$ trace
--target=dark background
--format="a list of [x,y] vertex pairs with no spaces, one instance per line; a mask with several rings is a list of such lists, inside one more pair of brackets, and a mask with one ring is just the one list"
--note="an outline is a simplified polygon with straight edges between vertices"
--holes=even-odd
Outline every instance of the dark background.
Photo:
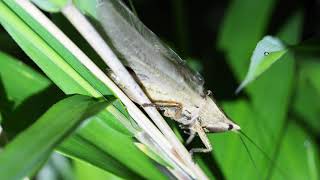
[[[216,48],[217,40],[224,16],[227,12],[229,1],[197,0],[132,0],[134,6],[140,19],[156,34],[169,45],[184,59],[191,59],[199,61],[202,65],[203,69],[200,73],[203,75],[206,81],[206,88],[212,90],[217,100],[228,100],[246,95],[235,96],[234,92],[239,83],[235,78],[226,61],[223,52]],[[269,21],[269,25],[265,35],[269,34],[272,35],[276,33],[278,29],[288,17],[298,10],[304,12],[304,23],[302,40],[306,40],[310,38],[318,37],[320,30],[320,0],[278,0],[274,5],[275,7],[272,13],[271,21]]]
[[[203,67],[200,73],[204,76],[206,88],[212,90],[217,100],[229,100],[246,96],[243,91],[237,97],[234,93],[240,82],[235,79],[231,70],[228,65],[223,52],[216,47],[220,30],[224,17],[227,12],[230,1],[199,0],[131,0],[139,18],[148,27],[173,49],[184,59],[191,59],[197,61]],[[278,29],[285,21],[289,17],[295,12],[299,10],[304,13],[304,21],[302,41],[311,38],[319,38],[320,26],[320,0],[279,0],[275,2],[272,14],[265,35],[272,35],[276,33]],[[13,40],[5,33],[1,33],[0,38],[1,42],[7,42],[0,44],[0,49],[10,54],[19,58],[34,68],[40,70],[17,46]],[[123,0],[130,7],[129,0]],[[62,17],[63,16],[55,14],[54,16]],[[0,31],[5,32],[1,26]]]

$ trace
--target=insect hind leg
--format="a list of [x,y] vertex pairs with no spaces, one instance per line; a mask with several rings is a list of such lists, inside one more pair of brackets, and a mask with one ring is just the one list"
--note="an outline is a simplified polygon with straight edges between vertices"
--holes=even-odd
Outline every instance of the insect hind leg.
[[191,155],[196,152],[207,153],[207,152],[211,152],[212,150],[212,146],[208,138],[203,129],[200,125],[199,123],[195,123],[195,125],[193,127],[195,132],[198,133],[199,137],[201,140],[205,147],[206,148],[193,148],[189,151]]
[[154,101],[152,102],[154,103],[145,103],[140,106],[145,107],[155,107],[160,109],[163,108],[168,108],[172,107],[177,108],[182,110],[182,105],[180,103],[171,101],[164,101],[156,100]]
[[177,102],[171,101],[165,101],[157,100],[153,100],[152,103],[148,104],[148,103],[140,105],[143,107],[155,107],[160,110],[164,110],[164,115],[168,117],[173,118],[175,120],[180,119],[182,114],[182,104]]

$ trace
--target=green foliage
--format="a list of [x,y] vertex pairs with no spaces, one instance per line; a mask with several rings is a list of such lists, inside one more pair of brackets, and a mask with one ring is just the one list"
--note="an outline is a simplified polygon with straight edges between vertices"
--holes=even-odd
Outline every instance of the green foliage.
[[96,114],[107,106],[109,102],[94,99],[90,97],[79,95],[74,95],[63,100],[54,105],[31,126],[16,137],[13,141],[8,144],[0,155],[0,179],[20,179],[31,175],[43,164],[55,147],[80,125],[82,121]]
[[320,80],[320,74],[319,76],[320,68],[320,63],[314,58],[312,59],[308,58],[305,62],[301,62],[296,83],[297,87],[293,104],[293,110],[295,114],[295,118],[302,120],[302,124],[304,122],[311,134],[320,134],[320,124],[319,120],[320,112],[320,106],[319,102],[320,96],[320,92],[317,84]]
[[259,42],[258,43],[251,57],[249,69],[247,74],[245,78],[238,88],[237,87],[236,93],[237,93],[249,83],[255,79],[265,71],[275,62],[281,58],[287,51],[286,47],[283,44],[279,39],[270,36],[266,36]]
[[[122,177],[138,179],[142,177],[148,178],[155,177],[162,180],[165,177],[158,170],[150,159],[133,144],[134,140],[131,133],[119,121],[126,122],[131,125],[130,120],[128,120],[126,111],[119,101],[115,101],[109,106],[94,118],[98,119],[86,124],[69,142],[67,141],[59,150],[72,157],[84,159],[89,162]],[[13,1],[7,1],[5,5],[4,1],[0,3],[1,15],[0,21],[2,25],[25,52],[58,87],[66,94],[79,94],[88,95],[96,97],[106,97],[112,93],[109,89],[98,80],[65,48],[48,32]],[[83,149],[77,148],[77,145],[85,146]],[[87,152],[94,152],[97,154],[87,154]],[[10,8],[15,9],[14,14]],[[34,29],[29,27],[36,27]]]
[[[290,116],[292,98],[295,93],[296,85],[294,81],[296,74],[295,70],[296,60],[292,54],[288,53],[284,54],[285,50],[285,49],[274,56],[262,56],[260,63],[264,61],[267,63],[261,68],[259,65],[254,68],[250,65],[248,74],[251,81],[263,72],[265,73],[245,89],[250,101],[246,100],[224,103],[225,110],[229,116],[241,125],[242,129],[261,149],[261,150],[244,138],[246,144],[253,157],[251,160],[243,144],[235,134],[224,134],[212,136],[212,143],[216,144],[214,153],[213,153],[222,169],[223,173],[227,179],[246,179],[254,177],[258,179],[270,178],[275,179],[301,179],[301,177],[315,177],[315,174],[309,171],[307,149],[303,147],[307,139],[313,148],[315,145],[315,141],[309,139],[309,137],[301,126],[297,126]],[[221,30],[219,44],[221,49],[226,52],[227,59],[234,72],[237,79],[242,79],[248,66],[249,54],[254,48],[260,37],[262,37],[270,15],[270,7],[272,7],[274,2],[270,0],[258,1],[260,2],[234,0],[229,8],[227,15]],[[286,24],[279,29],[278,37],[288,44],[298,44],[301,31],[302,17],[302,13],[297,13],[288,20]],[[314,155],[312,161],[320,162]],[[245,80],[244,85],[250,81]],[[253,13],[255,16],[248,16]],[[292,159],[289,164],[288,159]],[[256,60],[252,59],[251,63]]]
[[77,180],[89,180],[87,179],[94,180],[120,180],[122,179],[118,177],[113,175],[114,174],[109,173],[84,162],[78,161],[74,161],[75,168],[75,172],[77,177]]
[[[162,166],[171,166],[142,144],[138,143],[133,137],[138,130],[132,125],[126,109],[119,100],[113,98],[113,92],[99,80],[58,40],[14,1],[6,0],[0,2],[0,23],[20,47],[47,77],[3,52],[0,52],[0,121],[8,142],[0,154],[0,179],[20,179],[28,175],[33,176],[46,161],[53,149],[66,157],[73,159],[74,173],[77,179],[166,179],[165,174],[157,167]],[[266,36],[276,1],[272,0],[253,1],[249,0],[231,0],[223,20],[218,38],[218,48],[224,52],[225,58],[235,77],[238,81],[244,80],[239,87],[247,97],[222,103],[227,115],[241,126],[242,130],[256,145],[239,133],[225,133],[208,135],[214,148],[211,154],[202,155],[196,154],[195,159],[210,179],[319,179],[320,166],[319,147],[316,142],[320,132],[320,63],[318,54],[319,46],[318,41],[310,46],[300,41],[303,22],[303,12],[294,12],[276,30],[274,37]],[[88,15],[94,18],[96,14],[96,1],[75,0],[76,5]],[[58,12],[66,1],[36,1],[38,6],[49,12]],[[189,57],[192,68],[200,70],[205,66]],[[181,12],[177,10],[177,24],[181,18]],[[185,24],[180,22],[178,30],[183,30]],[[0,39],[5,39],[9,35],[3,34]],[[89,120],[81,122],[89,116],[94,116]],[[183,1],[173,3],[183,6]],[[96,100],[103,97],[104,101]],[[189,44],[179,44],[185,47]],[[72,31],[68,27],[62,27]],[[74,94],[81,94],[68,97]]]

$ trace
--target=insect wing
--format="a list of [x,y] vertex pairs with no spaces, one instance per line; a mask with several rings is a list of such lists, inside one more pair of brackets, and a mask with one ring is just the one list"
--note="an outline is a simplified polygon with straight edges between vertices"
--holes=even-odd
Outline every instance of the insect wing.
[[180,58],[175,52],[159,40],[159,38],[140,21],[120,0],[102,0],[97,7],[97,12],[98,18],[105,31],[108,38],[108,42],[117,52],[119,57],[124,61],[126,65],[137,71],[141,70],[141,72],[149,68],[153,71],[157,71],[159,75],[164,75],[177,83],[181,85],[185,84],[201,95],[203,95],[203,86],[204,82],[199,73],[193,71],[187,67],[185,61]]

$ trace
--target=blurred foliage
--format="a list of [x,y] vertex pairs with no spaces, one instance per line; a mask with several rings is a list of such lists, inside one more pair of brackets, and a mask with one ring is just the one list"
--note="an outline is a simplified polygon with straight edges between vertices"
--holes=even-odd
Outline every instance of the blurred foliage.
[[[228,95],[228,101],[220,98],[222,106],[228,116],[240,125],[248,138],[239,133],[209,134],[213,149],[211,154],[196,154],[195,159],[211,179],[319,179],[320,165],[319,149],[320,141],[320,67],[319,52],[312,51],[299,54],[289,51],[270,65],[236,97],[232,94]],[[306,27],[305,20],[308,12],[301,7],[287,12],[281,4],[288,4],[288,1],[262,0],[258,1],[244,0],[232,0],[228,2],[215,2],[220,9],[213,9],[214,1],[207,4],[187,2],[179,0],[171,1],[172,16],[171,21],[166,22],[167,13],[154,17],[163,2],[151,2],[141,0],[133,2],[141,19],[166,41],[173,45],[175,49],[188,59],[188,64],[194,69],[205,72],[211,71],[205,78],[208,84],[226,88],[219,92],[233,92],[244,78],[249,68],[250,58],[258,42],[268,34],[277,37],[287,45],[298,45],[300,50],[308,47],[304,45]],[[46,157],[40,154],[41,147],[34,147],[35,139],[26,141],[18,139],[41,121],[37,121],[53,104],[64,98],[66,94],[82,94],[97,97],[101,95],[109,95],[113,93],[83,67],[72,54],[62,47],[60,43],[24,12],[13,1],[5,0],[0,3],[0,23],[29,57],[25,56],[5,31],[1,31],[0,38],[1,42],[7,42],[6,46],[0,43],[0,84],[0,122],[4,132],[0,140],[5,139],[1,144],[8,144],[0,156],[0,165],[13,165],[20,160],[13,152],[6,154],[6,148],[12,147],[19,140],[28,151],[27,146],[35,148],[32,155],[41,156],[42,160],[36,161],[34,166],[28,165],[32,172],[38,170],[49,154],[45,151]],[[105,109],[91,121],[85,124],[71,136],[61,143],[55,143],[55,150],[75,160],[64,162],[73,167],[72,178],[79,179],[166,179],[156,162],[150,159],[137,148],[130,132],[117,119],[126,120],[125,108],[116,100],[109,109]],[[77,5],[94,17],[94,4],[87,0],[76,0]],[[41,178],[45,168],[52,173],[61,174],[62,169],[52,169],[52,157],[36,177]],[[75,31],[67,24],[53,16],[66,31]],[[204,37],[206,29],[211,33],[218,32],[216,43],[210,36]],[[41,70],[29,67],[19,61],[22,60],[34,67],[31,58]],[[212,14],[220,17],[220,23],[210,18]],[[313,50],[320,47],[319,41],[314,41]],[[77,41],[80,47],[89,47],[82,41]],[[198,17],[202,14],[209,19],[202,20]],[[212,81],[217,80],[227,85],[220,85]],[[281,18],[272,18],[279,15],[279,7],[282,14]],[[200,47],[204,50],[200,53],[194,50]],[[78,34],[74,33],[72,39],[77,39]],[[50,132],[43,127],[43,134]],[[67,175],[59,178],[72,179]],[[201,25],[202,21],[206,21],[207,26]],[[231,78],[235,82],[224,82]],[[213,92],[218,97],[224,96],[218,93]],[[7,55],[8,52],[19,60]],[[7,161],[1,160],[5,154]],[[198,10],[200,6],[207,10]],[[200,23],[192,26],[191,22]],[[214,50],[214,43],[218,45]],[[54,123],[47,123],[50,127]],[[211,67],[216,64],[220,67]],[[214,73],[212,69],[219,70]],[[169,34],[174,34],[171,39]],[[193,146],[198,146],[197,141]],[[210,29],[213,25],[216,29]],[[18,158],[13,162],[9,161]]]

